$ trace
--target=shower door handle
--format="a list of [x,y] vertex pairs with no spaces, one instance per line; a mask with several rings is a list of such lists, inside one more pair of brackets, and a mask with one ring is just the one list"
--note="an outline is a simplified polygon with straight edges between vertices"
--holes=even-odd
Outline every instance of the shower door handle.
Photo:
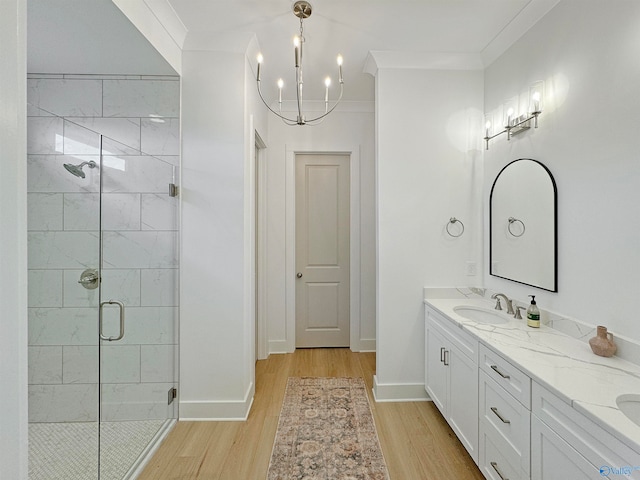
[[[100,303],[99,320],[99,335],[101,340],[112,341],[116,341],[121,339],[124,337],[125,329],[125,308],[123,303],[119,301],[113,300],[108,300],[110,301]],[[106,304],[110,305],[114,304],[118,306],[120,314],[119,325],[119,335],[116,337],[111,336],[111,337],[104,336],[102,332],[102,324],[103,314],[102,316],[103,306]]]

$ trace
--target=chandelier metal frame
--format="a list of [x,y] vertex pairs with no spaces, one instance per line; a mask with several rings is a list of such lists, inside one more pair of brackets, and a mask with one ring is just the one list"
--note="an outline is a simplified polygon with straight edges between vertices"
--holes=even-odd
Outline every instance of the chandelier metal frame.
[[282,114],[282,90],[284,83],[282,79],[278,80],[279,95],[278,100],[278,111],[274,110],[267,102],[264,97],[261,90],[261,65],[263,61],[262,54],[258,54],[258,59],[256,79],[258,93],[262,101],[271,112],[282,119],[284,123],[291,126],[296,125],[316,125],[320,123],[335,109],[342,99],[344,84],[342,69],[342,64],[343,60],[341,55],[337,56],[338,72],[338,79],[340,86],[340,92],[339,97],[331,108],[329,108],[329,87],[332,80],[328,76],[325,81],[325,113],[312,119],[307,119],[303,113],[303,46],[305,41],[303,20],[310,17],[312,13],[312,6],[307,0],[300,0],[295,2],[292,9],[294,14],[300,21],[300,31],[299,36],[294,37],[294,51],[296,78],[296,86],[297,114],[296,118],[289,118]]

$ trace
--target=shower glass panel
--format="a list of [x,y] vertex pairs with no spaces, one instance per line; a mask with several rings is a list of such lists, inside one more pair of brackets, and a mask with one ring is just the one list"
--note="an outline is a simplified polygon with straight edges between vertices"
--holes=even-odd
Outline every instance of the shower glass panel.
[[[99,460],[99,359],[98,312],[100,288],[85,288],[79,283],[84,271],[98,272],[100,257],[100,234],[99,205],[100,187],[99,150],[78,152],[74,137],[64,138],[65,119],[30,108],[28,136],[28,258],[29,426],[29,479],[34,480],[58,478],[97,479]],[[73,175],[63,165],[79,165],[84,162],[94,162],[96,168],[83,167],[85,178]],[[98,144],[100,135],[84,128],[81,133],[87,143]]]
[[[29,418],[29,480],[51,479],[118,480],[134,478],[150,450],[166,434],[177,418],[177,401],[172,401],[172,392],[177,389],[178,263],[178,199],[169,195],[169,184],[177,181],[177,109],[173,118],[165,112],[108,112],[109,104],[132,103],[126,92],[151,92],[153,99],[145,98],[144,107],[160,99],[166,111],[168,84],[177,94],[178,79],[129,81],[85,79],[30,78],[28,116]],[[97,106],[92,111],[88,99],[93,95]]]

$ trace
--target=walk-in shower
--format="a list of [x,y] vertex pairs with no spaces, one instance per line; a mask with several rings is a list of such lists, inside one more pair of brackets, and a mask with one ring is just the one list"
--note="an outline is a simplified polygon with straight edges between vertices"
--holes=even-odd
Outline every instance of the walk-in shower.
[[76,176],[81,178],[85,178],[85,174],[83,168],[86,164],[89,168],[93,169],[97,167],[96,163],[92,160],[93,161],[86,161],[81,163],[77,165],[69,164],[70,163],[63,164],[64,168],[72,174]]
[[179,78],[175,77],[71,77],[38,75],[28,80],[28,151],[29,387],[29,480],[126,480],[135,478],[144,461],[177,419],[178,366],[178,197],[170,197],[168,187],[179,164],[178,149]]

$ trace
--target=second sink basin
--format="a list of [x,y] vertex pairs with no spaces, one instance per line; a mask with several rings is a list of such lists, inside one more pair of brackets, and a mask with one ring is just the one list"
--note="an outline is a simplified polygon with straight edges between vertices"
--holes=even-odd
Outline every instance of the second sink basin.
[[502,315],[492,310],[473,306],[463,305],[452,308],[459,315],[470,320],[480,323],[491,324],[500,324],[507,323],[508,320]]
[[616,403],[621,412],[635,424],[640,426],[640,395],[636,394],[625,394],[619,395],[616,399]]

